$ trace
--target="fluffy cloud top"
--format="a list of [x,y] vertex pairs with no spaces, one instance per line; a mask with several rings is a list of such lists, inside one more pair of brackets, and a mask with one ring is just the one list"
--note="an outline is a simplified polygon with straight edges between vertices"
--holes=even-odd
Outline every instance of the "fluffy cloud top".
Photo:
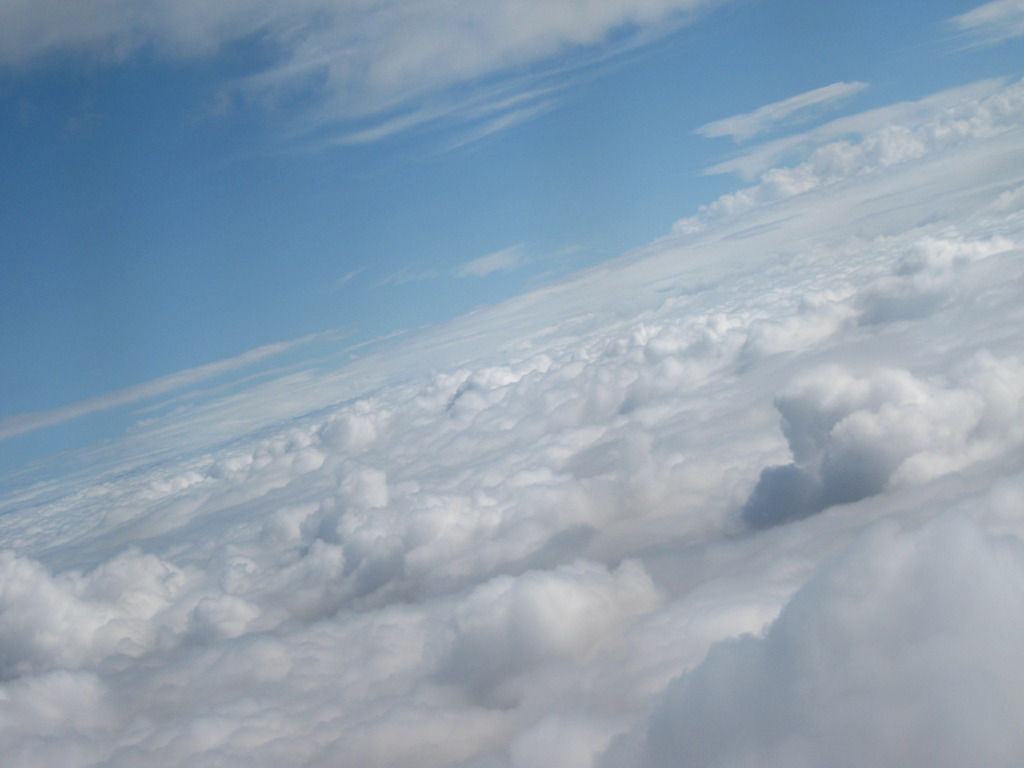
[[[710,217],[698,233],[679,234],[553,285],[387,346],[333,371],[313,368],[165,416],[82,458],[75,474],[9,482],[0,509],[0,753],[11,768],[121,766],[396,766],[420,768],[595,768],[693,766],[1002,766],[1023,761],[1024,672],[1018,647],[1024,621],[1024,342],[1021,338],[1024,223],[1020,85],[1011,85],[927,124],[890,127],[921,144],[900,162],[833,166],[827,182]],[[884,159],[870,136],[841,148],[851,157]]]
[[[1024,708],[1019,682],[1024,668],[1014,640],[1024,628],[1024,549],[1019,538],[988,537],[966,518],[941,518],[910,534],[891,522],[871,529],[835,562],[824,567],[794,597],[763,636],[748,635],[717,646],[697,669],[671,683],[655,707],[636,762],[622,762],[623,753],[608,765],[670,766],[685,754],[688,764],[704,766],[755,766],[800,768],[821,765],[1002,766],[1019,761],[1024,742],[1015,722]],[[609,753],[628,748],[625,738]]]

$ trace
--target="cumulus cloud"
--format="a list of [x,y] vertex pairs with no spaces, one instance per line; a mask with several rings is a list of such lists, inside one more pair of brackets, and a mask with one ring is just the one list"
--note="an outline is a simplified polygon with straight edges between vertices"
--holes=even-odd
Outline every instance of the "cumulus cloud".
[[[42,467],[6,482],[0,505],[0,753],[12,768],[237,765],[450,768],[580,768],[691,765],[1005,765],[1023,761],[1020,643],[1024,587],[1024,343],[1020,334],[1024,228],[1020,130],[1002,130],[1018,113],[970,98],[958,113],[979,118],[943,148],[737,212],[698,233],[679,235],[440,327],[398,338],[332,370],[324,361],[148,423],[117,441],[76,454],[73,474]],[[999,98],[1012,106],[1020,86],[1010,85]]]
[[160,613],[195,582],[184,571],[161,561],[157,557],[130,550],[110,560],[88,574],[68,573],[55,577],[38,563],[5,549],[0,555],[0,613],[4,617],[0,634],[3,650],[0,666],[0,679],[15,679],[31,673],[55,669],[74,669],[93,665],[112,654],[139,655],[155,645],[161,624]]
[[606,765],[670,766],[684,754],[689,764],[703,766],[864,766],[882,764],[910,766],[1003,766],[1020,760],[1024,746],[1017,724],[1024,711],[1021,683],[1024,670],[1013,639],[1024,629],[1024,550],[1019,539],[988,536],[966,518],[941,518],[916,531],[904,531],[892,522],[871,529],[834,563],[827,564],[799,591],[763,635],[750,635],[716,646],[700,666],[672,683],[655,707],[633,761],[605,761]]
[[759,134],[775,129],[779,126],[810,119],[813,111],[847,98],[867,87],[867,83],[857,82],[838,82],[760,107],[752,112],[734,116],[707,123],[695,129],[695,133],[708,137],[730,136],[736,141],[745,141]]
[[462,683],[476,697],[495,706],[510,706],[539,681],[522,681],[523,673],[544,674],[549,661],[563,660],[583,665],[613,628],[627,618],[651,611],[658,603],[655,587],[641,565],[627,561],[613,573],[598,565],[581,561],[549,572],[529,572],[518,578],[500,577],[477,588],[454,612],[455,634],[441,672],[444,678]]
[[[790,464],[765,468],[742,512],[747,523],[758,529],[812,514],[834,505],[854,502],[880,493],[893,481],[927,479],[958,469],[987,453],[992,442],[1019,441],[1020,414],[1015,407],[1009,413],[986,414],[986,403],[1002,411],[1002,407],[981,394],[995,381],[1016,380],[1022,371],[1021,360],[985,361],[983,374],[972,376],[972,385],[964,388],[939,388],[899,370],[878,370],[867,378],[855,378],[836,366],[811,372],[775,400],[794,461]],[[1024,388],[1015,397],[1024,396]]]

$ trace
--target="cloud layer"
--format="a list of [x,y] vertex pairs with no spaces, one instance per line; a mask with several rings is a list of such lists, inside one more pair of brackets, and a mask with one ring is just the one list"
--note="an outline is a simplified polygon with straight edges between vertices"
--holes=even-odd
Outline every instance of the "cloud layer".
[[[920,102],[916,120],[879,124],[861,119],[845,120],[841,123],[847,131],[855,128],[850,123],[867,122],[871,130],[858,129],[864,134],[859,141],[842,140],[829,142],[815,148],[806,160],[795,166],[771,168],[761,174],[757,184],[723,196],[700,209],[698,215],[679,220],[674,228],[683,233],[697,231],[709,221],[719,217],[727,217],[857,176],[881,172],[891,166],[913,161],[975,139],[987,138],[1017,128],[1024,113],[1024,83],[1018,82],[979,98],[963,99],[953,104],[944,103],[947,99],[931,97]],[[719,166],[716,171],[740,170],[740,162]]]
[[81,459],[79,472],[8,483],[0,517],[0,751],[11,768],[111,766],[376,766],[487,768],[668,768],[684,753],[693,766],[1002,766],[1023,760],[1024,673],[1018,648],[1024,619],[1024,342],[1021,338],[1024,220],[1020,86],[1012,83],[925,123],[904,125],[829,149],[836,162],[776,172],[818,179],[798,194],[770,195],[700,213],[701,226],[492,308],[388,345],[338,369],[314,367],[162,417]]

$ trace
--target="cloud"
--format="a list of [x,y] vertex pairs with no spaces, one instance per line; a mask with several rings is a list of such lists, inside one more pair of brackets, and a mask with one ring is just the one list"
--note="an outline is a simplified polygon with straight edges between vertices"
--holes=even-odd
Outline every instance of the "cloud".
[[661,768],[685,759],[698,768],[747,765],[1009,765],[1024,761],[1020,605],[1024,587],[1024,345],[1020,324],[1024,229],[1022,143],[1014,84],[982,104],[972,97],[953,114],[980,118],[940,150],[754,205],[696,233],[674,236],[439,327],[405,335],[345,362],[325,360],[165,415],[120,438],[5,481],[0,504],[0,751],[11,768],[236,765],[450,768]]
[[326,336],[333,336],[336,332],[326,332],[306,336],[295,340],[265,345],[234,357],[167,375],[145,383],[121,389],[48,411],[13,415],[0,420],[0,441],[12,437],[94,413],[152,398],[192,386],[202,381],[229,373],[235,370],[253,365],[265,359]]
[[462,264],[456,271],[456,277],[482,277],[497,272],[514,270],[523,266],[525,262],[521,246],[513,246],[508,248],[482,256]]
[[[369,127],[346,129],[336,135],[331,135],[312,147],[349,146],[371,143],[419,126],[442,123],[452,123],[453,118],[469,124],[468,128],[457,133],[448,145],[448,149],[455,149],[482,139],[489,135],[528,120],[553,108],[558,104],[558,93],[573,82],[567,75],[561,82],[532,87],[524,82],[480,88],[458,100],[441,100],[435,103],[423,104],[394,116],[387,116],[380,120],[373,120]],[[296,135],[300,137],[311,127],[307,125],[296,128]]]
[[965,517],[941,518],[916,531],[905,531],[892,522],[871,529],[834,563],[827,564],[793,598],[763,636],[750,635],[716,646],[700,666],[671,684],[656,706],[635,762],[605,761],[605,765],[636,765],[648,768],[676,765],[681,753],[695,766],[802,766],[898,764],[904,766],[1001,766],[1019,761],[1024,745],[1017,723],[1024,712],[1024,668],[1011,640],[1023,629],[1024,550],[1019,540],[988,536]]
[[398,271],[386,276],[374,285],[379,288],[391,285],[403,285],[411,283],[433,280],[438,278],[440,274],[438,270],[434,268],[430,268],[418,270],[412,267],[403,267]]
[[755,146],[736,157],[708,168],[706,174],[732,173],[746,179],[753,179],[796,156],[809,153],[820,146],[839,139],[849,139],[854,136],[864,137],[883,130],[886,126],[896,124],[909,128],[921,125],[950,109],[954,109],[974,99],[982,99],[999,90],[1006,82],[994,79],[981,81],[935,93],[913,102],[901,102],[836,119],[805,132],[772,140]]
[[741,513],[749,526],[762,528],[811,515],[834,505],[855,502],[883,492],[891,483],[926,480],[960,469],[988,453],[993,443],[1018,442],[1018,412],[1005,413],[994,401],[987,401],[1001,413],[986,413],[986,392],[994,380],[1014,379],[1022,372],[1021,360],[984,361],[984,373],[974,375],[971,387],[938,389],[900,370],[878,370],[869,379],[857,379],[837,367],[813,371],[775,400],[794,463],[765,468]]
[[340,291],[357,276],[366,270],[366,266],[349,271],[335,280],[331,287],[332,292]]
[[[480,5],[471,0],[394,3],[383,0],[355,3],[338,0],[309,0],[285,5],[267,0],[205,2],[169,0],[143,4],[104,0],[86,0],[69,9],[60,1],[18,2],[6,10],[0,41],[0,58],[9,65],[22,65],[67,53],[88,53],[116,63],[146,48],[174,57],[211,56],[232,42],[248,38],[264,43],[274,62],[240,82],[241,91],[265,104],[304,101],[313,105],[295,125],[305,134],[325,129],[354,142],[369,141],[442,116],[470,114],[481,106],[475,85],[483,79],[491,80],[486,100],[496,105],[514,95],[536,90],[538,77],[564,70],[569,56],[578,66],[669,32],[715,4],[714,0],[617,0],[598,4],[508,0]],[[535,104],[502,109],[494,105],[491,121],[521,119]]]
[[477,588],[454,612],[455,635],[441,672],[442,677],[466,686],[473,696],[493,706],[509,706],[522,696],[523,675],[543,668],[547,660],[563,658],[578,662],[586,657],[614,626],[633,616],[647,613],[659,603],[656,590],[645,570],[638,564],[626,561],[612,574],[599,564],[580,562],[548,572],[529,572],[518,578],[500,577]]
[[[1017,83],[976,99],[963,100],[953,106],[925,108],[925,119],[904,123],[888,123],[866,132],[859,141],[847,140],[834,141],[815,148],[806,160],[794,166],[771,168],[762,174],[757,184],[723,196],[712,203],[702,206],[697,215],[680,220],[673,229],[682,233],[695,232],[717,220],[732,217],[747,211],[855,177],[878,172],[891,166],[918,159],[956,144],[997,134],[1012,129],[1024,113],[1024,82]],[[736,163],[717,166],[717,170],[740,168]],[[878,114],[867,123],[873,126]],[[864,118],[856,118],[853,122],[862,123]],[[984,84],[982,90],[987,90],[990,84]]]
[[847,98],[867,87],[867,83],[857,82],[839,82],[760,107],[752,112],[710,122],[695,129],[695,133],[708,137],[717,137],[728,136],[739,142],[747,140],[758,134],[773,130],[779,126],[807,120],[812,117],[811,111]]
[[1024,3],[1019,0],[993,0],[962,14],[949,18],[948,23],[971,37],[979,44],[992,45],[1024,35]]

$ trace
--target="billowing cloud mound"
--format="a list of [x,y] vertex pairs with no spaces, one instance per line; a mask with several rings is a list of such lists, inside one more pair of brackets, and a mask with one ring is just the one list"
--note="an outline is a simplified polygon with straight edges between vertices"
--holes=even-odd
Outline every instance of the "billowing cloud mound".
[[[1019,538],[988,537],[965,517],[941,518],[910,534],[891,522],[872,528],[843,556],[820,571],[795,595],[763,637],[750,635],[717,645],[694,671],[672,682],[656,705],[637,760],[613,764],[647,766],[691,765],[788,767],[896,765],[907,766],[1001,766],[1016,763],[1024,749],[1018,718],[1024,709],[1024,665],[1015,640],[1024,629],[1024,549]],[[615,748],[626,750],[625,738]]]
[[[814,371],[775,400],[794,461],[790,464],[765,468],[742,512],[751,526],[764,527],[879,494],[892,482],[918,481],[961,468],[981,456],[1018,444],[1022,438],[1020,402],[1024,394],[1024,369],[1018,360],[1000,362],[984,358],[971,362],[970,384],[965,388],[937,389],[901,370],[879,370],[867,379],[856,379],[837,367]],[[985,395],[1009,386],[1008,398],[989,398]]]
[[[886,130],[918,142],[896,162],[834,163],[825,183],[700,215],[700,225],[606,264],[332,368],[322,361],[239,391],[189,395],[115,442],[64,458],[66,475],[44,471],[6,480],[0,525],[0,753],[11,768],[175,766],[554,768],[705,766],[1003,766],[1024,761],[1024,670],[1018,648],[1024,622],[1024,340],[1022,328],[1024,181],[1020,84],[962,103],[951,117]],[[889,157],[868,137],[827,151],[850,157]]]

